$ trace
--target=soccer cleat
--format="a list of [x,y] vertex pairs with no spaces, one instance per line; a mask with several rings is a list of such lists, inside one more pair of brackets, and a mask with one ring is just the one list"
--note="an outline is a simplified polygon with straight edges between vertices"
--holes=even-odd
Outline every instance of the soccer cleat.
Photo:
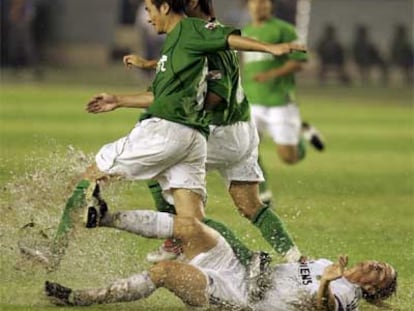
[[250,302],[256,302],[262,300],[267,290],[271,286],[270,272],[270,268],[271,258],[269,254],[265,252],[260,251],[258,252],[254,252],[249,264],[247,268],[247,278],[248,296]]
[[101,219],[105,216],[108,211],[108,207],[106,202],[105,201],[101,199],[99,202],[97,207],[93,206],[88,207],[87,211],[86,212],[85,223],[85,227],[88,228],[95,228],[100,225]]
[[72,289],[63,286],[57,283],[46,281],[45,284],[45,294],[49,297],[50,297],[52,302],[57,305],[69,306],[74,304],[69,301],[69,297],[72,292]]
[[90,194],[89,206],[87,209],[85,218],[84,222],[86,228],[94,228],[99,226],[101,220],[105,215],[108,211],[108,207],[106,201],[102,199],[100,189],[99,183],[95,183],[93,190]]
[[164,241],[164,242],[156,251],[148,253],[146,258],[148,262],[153,263],[158,263],[163,261],[181,259],[179,258],[183,257],[183,253],[181,244],[177,240],[173,239],[168,239]]
[[302,132],[303,136],[315,149],[319,151],[323,151],[325,148],[325,144],[323,140],[322,136],[318,130],[307,122],[302,122]]

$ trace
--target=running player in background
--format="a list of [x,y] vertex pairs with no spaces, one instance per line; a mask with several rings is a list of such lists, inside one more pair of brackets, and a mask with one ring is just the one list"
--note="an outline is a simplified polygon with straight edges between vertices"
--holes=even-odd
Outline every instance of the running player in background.
[[[271,136],[276,146],[278,154],[282,161],[288,164],[295,164],[304,158],[306,153],[305,139],[310,141],[315,148],[321,152],[324,148],[324,144],[318,131],[313,127],[301,120],[299,109],[296,103],[295,88],[295,73],[301,70],[308,57],[306,53],[293,53],[279,57],[261,53],[251,52],[244,52],[243,57],[243,85],[247,96],[252,105],[252,115],[260,135],[267,131]],[[294,26],[282,20],[272,17],[272,0],[247,0],[247,5],[252,21],[242,31],[244,36],[270,43],[292,42],[298,39]],[[261,199],[267,204],[271,204],[272,194],[265,182],[260,184]]]
[[102,304],[133,301],[148,297],[160,287],[168,289],[188,305],[196,307],[218,306],[224,309],[237,310],[246,309],[256,311],[305,311],[313,310],[338,311],[342,310],[356,311],[360,300],[364,299],[375,306],[381,306],[383,301],[395,293],[397,285],[397,273],[393,267],[387,263],[370,260],[361,262],[346,270],[348,258],[340,255],[337,263],[324,259],[295,263],[280,264],[269,270],[268,274],[269,285],[265,288],[260,300],[249,294],[246,282],[246,269],[237,259],[228,243],[214,230],[194,218],[177,216],[167,213],[139,210],[110,213],[106,208],[97,208],[91,207],[88,214],[90,227],[108,227],[127,231],[148,238],[179,238],[182,242],[183,250],[188,262],[165,261],[152,266],[149,270],[123,279],[119,279],[106,287],[81,290],[74,290],[56,283],[46,282],[45,293],[54,304],[72,306],[86,306],[94,304]]
[[[260,231],[265,239],[275,251],[284,256],[286,261],[298,261],[301,255],[279,218],[275,213],[262,203],[259,197],[258,184],[264,180],[259,166],[257,162],[259,141],[256,129],[251,119],[249,103],[241,86],[238,57],[234,51],[222,51],[215,53],[211,53],[207,55],[209,73],[208,78],[206,102],[205,104],[210,122],[210,133],[207,145],[207,156],[206,167],[207,171],[218,170],[225,180],[229,192],[236,206],[242,215],[249,219]],[[222,224],[208,218],[203,218],[204,222],[225,237],[242,263],[249,264],[252,253]],[[215,25],[214,27],[222,27],[214,18],[214,12],[211,0],[188,0],[186,10],[187,16],[200,18]],[[148,254],[147,259],[151,262],[157,262],[169,259],[174,259],[180,252],[179,243],[167,239],[158,251]],[[174,206],[168,204],[163,197],[160,185],[155,181],[149,181],[149,187],[155,201],[158,211],[176,213]],[[152,60],[146,60],[136,55],[129,55],[124,58],[124,63],[128,66],[133,65],[142,69],[153,68],[157,61]],[[105,110],[105,102],[101,102],[93,112],[100,112],[100,108]]]

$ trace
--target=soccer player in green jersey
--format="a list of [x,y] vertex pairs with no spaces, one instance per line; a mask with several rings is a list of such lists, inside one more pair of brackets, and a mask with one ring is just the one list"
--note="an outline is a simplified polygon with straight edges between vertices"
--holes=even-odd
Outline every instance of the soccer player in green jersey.
[[[206,166],[207,170],[218,170],[225,180],[230,194],[239,211],[253,223],[261,232],[264,237],[277,252],[283,254],[288,261],[297,261],[301,255],[277,215],[262,203],[259,197],[258,183],[263,181],[262,173],[257,162],[259,141],[256,129],[250,117],[250,108],[240,82],[238,58],[234,51],[222,51],[215,53],[211,53],[207,56],[209,73],[208,78],[208,91],[205,105],[208,110],[208,117],[210,121],[210,133],[207,145],[207,159]],[[211,219],[204,218],[204,222],[219,231],[229,242],[242,262],[248,263],[253,254],[239,242],[225,226]],[[187,5],[186,12],[188,16],[201,18],[208,22],[214,22],[211,0],[190,0]],[[147,259],[152,262],[157,262],[175,257],[180,252],[177,244],[167,240],[158,251],[148,254]],[[164,200],[159,183],[152,181],[149,185],[159,211],[176,213],[175,209]],[[136,55],[129,55],[124,58],[124,63],[128,66],[133,65],[144,69],[154,67],[156,62],[152,60],[146,60]],[[100,112],[105,109],[105,102],[92,105],[92,112]],[[216,27],[221,27],[216,21]]]
[[[208,72],[206,54],[231,48],[269,52],[278,55],[294,49],[303,49],[294,44],[271,45],[241,38],[239,31],[231,27],[218,26],[198,19],[184,18],[185,0],[145,0],[146,8],[151,23],[158,33],[167,33],[162,50],[151,92],[143,92],[137,95],[100,95],[93,98],[89,104],[91,106],[110,99],[106,106],[107,111],[113,109],[120,103],[125,107],[134,107],[147,108],[140,118],[140,121],[129,134],[112,143],[103,146],[95,157],[96,163],[87,169],[82,182],[78,184],[77,189],[68,202],[63,215],[58,235],[64,239],[62,250],[67,246],[67,234],[70,230],[73,211],[84,205],[85,197],[94,196],[97,202],[92,204],[105,205],[96,188],[89,186],[109,175],[119,175],[132,180],[141,180],[156,179],[161,186],[164,198],[170,203],[174,203],[176,212],[183,217],[189,216],[204,219],[205,181],[206,138],[209,131],[209,119],[204,109],[204,100],[207,89],[206,79]],[[53,254],[62,254],[60,249]]]
[[[324,150],[324,145],[320,136],[316,129],[308,124],[301,121],[299,109],[296,103],[295,88],[295,73],[301,70],[308,57],[307,54],[294,52],[283,56],[275,57],[268,54],[252,52],[245,52],[243,56],[243,85],[248,98],[252,105],[252,115],[260,134],[266,131],[270,134],[277,147],[277,152],[282,161],[289,164],[297,163],[305,157],[305,139],[310,141],[318,150]],[[298,39],[294,26],[284,21],[272,17],[272,0],[248,0],[247,4],[252,20],[242,31],[244,36],[271,43],[291,42]],[[271,193],[264,182],[261,186],[261,198],[270,203]]]

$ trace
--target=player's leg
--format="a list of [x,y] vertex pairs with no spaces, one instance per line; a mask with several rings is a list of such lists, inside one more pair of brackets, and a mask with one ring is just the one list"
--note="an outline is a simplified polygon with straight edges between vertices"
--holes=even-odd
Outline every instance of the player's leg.
[[[53,299],[54,303],[70,305],[79,305],[83,306],[100,303],[109,303],[131,301],[146,297],[152,293],[159,287],[164,287],[168,289],[189,305],[198,307],[207,305],[209,300],[208,293],[209,284],[206,274],[194,266],[182,263],[165,261],[154,266],[147,272],[138,274],[126,279],[118,280],[106,287],[98,289],[74,290],[55,283],[47,282],[45,287],[46,295]],[[173,223],[173,234],[181,239],[184,243],[188,258],[193,258],[202,253],[207,254],[212,250],[220,246],[217,250],[223,257],[223,261],[218,260],[215,253],[206,256],[213,256],[214,260],[205,259],[205,265],[228,271],[232,269],[237,273],[235,277],[236,285],[229,284],[218,286],[220,290],[217,293],[230,300],[239,298],[228,294],[235,294],[234,290],[226,291],[226,286],[242,291],[238,284],[242,284],[244,277],[243,269],[237,266],[235,259],[231,259],[233,255],[230,249],[215,231],[209,228],[194,218],[186,218],[158,212],[149,212],[149,213],[167,216],[169,221]],[[154,218],[149,216],[148,211],[133,211],[135,215],[135,222],[129,217],[119,217],[119,224],[123,222],[122,227],[128,227],[129,231],[141,234],[145,231],[146,237],[165,227],[166,223],[154,222]],[[150,228],[155,231],[150,233]]]
[[20,248],[21,252],[29,259],[42,263],[50,271],[54,270],[58,267],[61,260],[69,243],[69,239],[70,233],[74,225],[75,220],[81,208],[95,204],[98,199],[100,201],[98,181],[104,178],[107,180],[110,178],[98,170],[95,164],[91,166],[87,168],[81,179],[77,184],[74,190],[66,202],[56,231],[49,247],[49,251],[47,253],[43,253],[38,250],[21,245]]
[[61,285],[57,283],[45,282],[45,293],[53,303],[60,305],[83,306],[89,306],[95,304],[105,304],[134,301],[148,297],[159,287],[163,287],[171,291],[185,303],[192,306],[203,306],[208,303],[207,288],[208,285],[206,277],[200,270],[193,266],[182,263],[166,261],[152,266],[149,271],[134,275],[124,279],[120,279],[102,288],[80,289],[72,289]]
[[269,108],[266,118],[268,130],[272,138],[276,145],[276,149],[279,156],[282,161],[287,164],[294,164],[304,159],[306,152],[306,146],[304,142],[304,139],[301,134],[301,121],[298,107],[293,104],[289,104],[281,106]]
[[[224,224],[214,219],[203,217],[203,223],[219,232],[222,235],[232,248],[238,258],[244,265],[248,265],[253,254],[251,250]],[[151,262],[159,262],[165,260],[176,258],[182,250],[181,249],[179,240],[172,239],[166,239],[159,249],[147,255],[147,260]],[[148,185],[155,203],[157,210],[161,212],[167,212],[175,214],[175,207],[167,202],[162,195],[162,189],[158,182],[154,181],[149,181]]]
[[258,182],[240,182],[232,181],[229,191],[235,204],[242,215],[249,219],[260,231],[265,240],[270,244],[275,251],[283,256],[288,262],[297,261],[300,259],[301,255],[293,240],[285,228],[283,223],[276,213],[271,210],[270,208],[263,205],[258,195]]
[[276,149],[279,156],[282,161],[287,164],[295,164],[304,158],[306,153],[305,150],[306,150],[303,143],[297,144],[298,145],[277,144]]
[[178,262],[164,261],[153,266],[150,270],[150,276],[154,283],[159,287],[164,287],[173,293],[185,303],[191,306],[197,307],[201,307],[208,304],[208,295],[207,291],[208,285],[206,275],[197,268],[191,265]]
[[119,279],[105,287],[101,288],[79,289],[72,289],[56,283],[46,281],[44,290],[47,297],[48,296],[52,303],[59,305],[82,306],[89,306],[95,304],[106,304],[120,302],[125,302],[137,300],[147,297],[153,293],[157,288],[156,284],[152,281],[149,272],[144,272],[124,279]]

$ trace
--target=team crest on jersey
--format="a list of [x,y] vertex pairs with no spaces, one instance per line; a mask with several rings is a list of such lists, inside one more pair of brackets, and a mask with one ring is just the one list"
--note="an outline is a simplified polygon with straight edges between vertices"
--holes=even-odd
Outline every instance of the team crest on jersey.
[[160,72],[165,72],[166,70],[166,69],[165,65],[168,59],[167,55],[162,55],[162,56],[158,62],[157,65],[156,71],[157,73]]
[[216,28],[217,28],[218,24],[215,22],[208,22],[205,26],[206,29],[212,30]]

